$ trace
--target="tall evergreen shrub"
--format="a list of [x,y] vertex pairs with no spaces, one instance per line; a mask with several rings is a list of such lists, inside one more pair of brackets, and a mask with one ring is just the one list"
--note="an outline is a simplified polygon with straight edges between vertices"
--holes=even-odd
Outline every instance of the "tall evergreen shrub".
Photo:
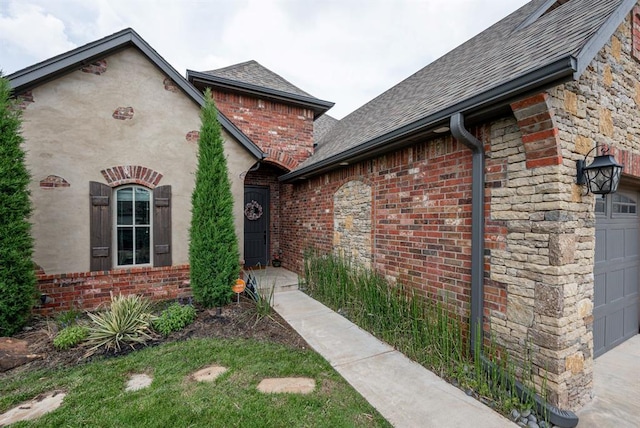
[[23,139],[20,133],[21,122],[19,110],[12,108],[11,92],[9,82],[0,74],[0,336],[9,336],[23,327],[35,302],[36,290],[36,278],[32,259],[33,245],[28,218],[31,212],[28,186],[30,179],[25,163],[25,154],[21,147]]
[[192,216],[190,232],[190,265],[191,285],[195,301],[201,303],[206,307],[223,306],[231,301],[232,293],[231,287],[240,272],[238,244],[234,226],[233,203],[226,158],[224,152],[220,126],[217,119],[217,111],[209,89],[205,93],[205,104],[201,111],[201,124],[195,187],[192,197]]

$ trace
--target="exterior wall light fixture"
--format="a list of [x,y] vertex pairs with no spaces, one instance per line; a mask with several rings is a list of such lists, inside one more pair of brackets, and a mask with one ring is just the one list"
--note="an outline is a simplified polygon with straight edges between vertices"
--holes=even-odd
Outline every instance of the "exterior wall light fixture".
[[583,160],[576,161],[577,172],[576,183],[579,185],[587,184],[587,195],[589,192],[599,195],[604,195],[616,192],[620,181],[623,166],[617,163],[613,156],[608,154],[609,148],[603,144],[601,147],[601,155],[595,157],[593,161],[590,165],[586,166],[586,159],[593,151],[599,149],[597,145],[588,152]]

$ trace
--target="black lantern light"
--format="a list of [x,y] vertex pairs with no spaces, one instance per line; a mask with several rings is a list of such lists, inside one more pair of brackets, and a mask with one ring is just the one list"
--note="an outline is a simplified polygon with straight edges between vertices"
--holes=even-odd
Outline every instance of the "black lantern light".
[[620,181],[623,166],[617,163],[613,156],[608,154],[609,150],[607,146],[601,146],[601,155],[595,157],[593,161],[590,165],[586,166],[586,158],[599,147],[597,145],[588,152],[584,159],[576,161],[577,173],[576,183],[580,185],[587,184],[587,195],[589,191],[594,194],[603,195],[616,192]]

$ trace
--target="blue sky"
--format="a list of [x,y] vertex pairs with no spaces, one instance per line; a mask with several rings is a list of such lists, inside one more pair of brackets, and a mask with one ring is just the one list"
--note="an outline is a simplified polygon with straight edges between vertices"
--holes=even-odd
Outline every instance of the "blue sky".
[[336,102],[329,114],[337,118],[342,117],[523,5],[527,0],[0,0],[0,69],[7,74],[126,28],[133,28],[174,67],[184,76],[186,69],[204,71],[219,68],[254,59],[317,98]]

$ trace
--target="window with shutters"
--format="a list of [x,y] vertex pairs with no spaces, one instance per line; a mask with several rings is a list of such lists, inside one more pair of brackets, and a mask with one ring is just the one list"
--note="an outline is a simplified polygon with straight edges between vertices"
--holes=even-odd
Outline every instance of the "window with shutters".
[[143,187],[131,186],[115,189],[115,196],[115,253],[117,266],[145,265],[150,263],[152,228],[151,192]]
[[141,186],[124,186],[116,188],[97,182],[90,182],[90,271],[106,271],[116,267],[123,267],[139,265],[151,265],[155,267],[170,266],[172,262],[171,247],[172,234],[171,223],[171,185],[159,186],[152,190]]

